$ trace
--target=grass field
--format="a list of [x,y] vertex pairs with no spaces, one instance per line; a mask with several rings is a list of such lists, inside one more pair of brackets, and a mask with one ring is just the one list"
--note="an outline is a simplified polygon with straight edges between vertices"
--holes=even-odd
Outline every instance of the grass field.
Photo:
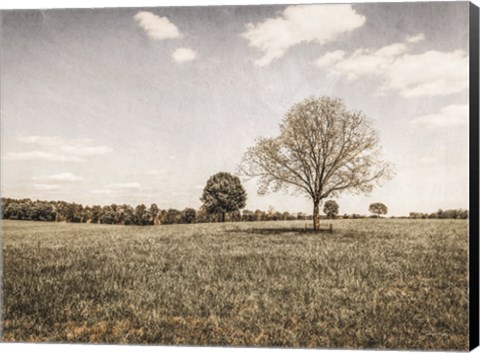
[[304,227],[305,222],[240,223],[136,227],[84,224],[64,224],[3,221],[3,341],[47,342],[149,343],[155,344],[372,348],[463,350],[468,349],[467,250],[467,221],[366,219],[333,221],[334,232],[317,234],[294,232],[280,228]]

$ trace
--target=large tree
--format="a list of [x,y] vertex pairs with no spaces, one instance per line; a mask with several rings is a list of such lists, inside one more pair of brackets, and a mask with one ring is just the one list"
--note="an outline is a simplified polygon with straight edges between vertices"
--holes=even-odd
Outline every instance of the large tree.
[[313,224],[315,231],[320,228],[319,207],[323,199],[336,196],[345,191],[367,193],[373,189],[374,185],[389,177],[389,164],[382,161],[377,133],[370,122],[361,111],[348,110],[341,99],[325,97],[312,97],[302,101],[291,108],[280,125],[280,135],[272,138],[259,138],[254,146],[248,149],[243,158],[239,168],[241,174],[252,177],[259,177],[259,186],[258,193],[262,195],[268,192],[291,187],[293,192],[303,193],[313,201]]
[[241,183],[238,177],[225,172],[219,172],[209,178],[204,189],[200,199],[202,202],[208,214],[220,214],[222,218],[221,218],[224,223],[226,213],[237,211],[245,207],[246,203],[246,192]]

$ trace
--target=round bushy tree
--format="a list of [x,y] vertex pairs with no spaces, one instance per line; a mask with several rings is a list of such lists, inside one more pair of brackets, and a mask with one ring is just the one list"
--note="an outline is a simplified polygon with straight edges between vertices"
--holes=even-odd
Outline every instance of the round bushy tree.
[[327,217],[332,219],[336,217],[338,214],[339,210],[339,206],[336,201],[332,200],[329,200],[325,202],[323,211],[327,216]]
[[241,183],[239,178],[228,173],[224,172],[219,172],[209,178],[204,189],[200,199],[202,202],[208,214],[220,214],[222,218],[222,222],[224,222],[226,213],[237,211],[245,207],[246,203],[246,192]]
[[190,224],[195,222],[196,217],[196,213],[195,209],[191,208],[186,208],[182,211],[181,212],[181,222],[186,224]]
[[374,214],[378,216],[387,214],[388,210],[387,206],[383,205],[385,204],[378,202],[376,203],[372,203],[369,207],[369,211]]

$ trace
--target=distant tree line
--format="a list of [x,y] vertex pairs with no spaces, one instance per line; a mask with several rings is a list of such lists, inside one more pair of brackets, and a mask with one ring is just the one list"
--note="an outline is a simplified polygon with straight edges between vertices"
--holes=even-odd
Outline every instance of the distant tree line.
[[415,219],[468,219],[468,210],[464,209],[450,209],[444,210],[440,209],[436,212],[432,213],[410,212],[409,217]]
[[186,208],[182,210],[172,209],[160,209],[156,204],[152,204],[148,207],[141,203],[135,207],[125,204],[114,204],[103,206],[96,205],[90,206],[62,201],[46,201],[26,199],[1,198],[2,219],[81,223],[136,225],[180,224],[220,222],[224,221],[235,222],[298,220],[311,220],[313,216],[300,212],[296,213],[282,212],[275,211],[272,207],[266,212],[261,210],[252,211],[248,210],[219,213],[209,213],[203,206],[198,210],[191,208]]
[[[294,213],[277,211],[271,206],[268,211],[258,210],[253,211],[245,209],[222,213],[211,213],[203,206],[199,209],[187,208],[180,210],[171,208],[167,209],[160,209],[156,204],[152,204],[148,207],[141,203],[135,207],[125,204],[114,204],[103,206],[96,205],[90,206],[62,201],[46,201],[25,199],[1,198],[1,219],[81,223],[137,225],[184,224],[199,223],[238,222],[275,221],[311,220],[313,216],[302,212]],[[445,210],[441,209],[434,213],[410,212],[409,217],[397,217],[401,218],[424,219],[468,219],[468,211],[464,209],[451,209]],[[338,215],[338,206],[335,201],[325,203],[323,219],[333,219],[337,218],[350,219],[357,219],[368,218],[369,216],[357,214],[350,214]]]

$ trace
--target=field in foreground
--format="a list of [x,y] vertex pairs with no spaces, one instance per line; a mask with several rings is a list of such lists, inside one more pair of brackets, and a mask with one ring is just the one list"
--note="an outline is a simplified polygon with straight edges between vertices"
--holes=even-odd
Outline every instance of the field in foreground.
[[63,224],[10,221],[3,221],[3,341],[44,342],[148,343],[153,344],[374,348],[464,350],[468,349],[467,246],[467,221],[367,219],[333,221],[334,233],[311,234],[288,231],[280,228],[303,227],[305,222],[239,223],[135,227],[83,224]]

